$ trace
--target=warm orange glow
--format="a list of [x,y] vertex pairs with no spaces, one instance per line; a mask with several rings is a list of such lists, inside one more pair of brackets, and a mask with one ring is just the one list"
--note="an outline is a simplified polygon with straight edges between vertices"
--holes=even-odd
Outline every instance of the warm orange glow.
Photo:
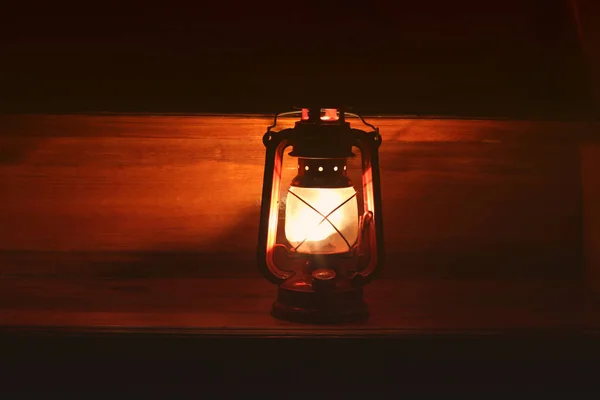
[[[339,119],[338,113],[338,109],[322,109],[321,111],[325,110],[324,111],[324,115],[321,116],[320,119],[326,121],[335,121]],[[303,108],[301,112],[301,120],[308,120],[309,118],[309,109],[305,108]]]
[[350,187],[342,188],[305,188],[292,186],[287,197],[285,228],[285,235],[292,246],[300,253],[327,254],[343,253],[350,251],[350,247],[355,243],[358,235],[358,207],[354,188]]
[[337,110],[338,109],[325,109],[325,115],[321,117],[321,120],[329,120],[333,121],[338,119]]
[[287,145],[287,141],[283,140],[277,148],[273,174],[273,179],[269,217],[267,237],[266,261],[271,271],[277,270],[274,260],[274,249],[276,241],[278,214],[279,196],[279,190],[282,172],[283,152]]
[[[371,210],[372,213],[376,212],[374,203],[373,180],[372,170],[369,165],[368,169],[364,170],[362,179],[363,183],[363,188],[364,204],[365,210]],[[378,260],[376,251],[372,251],[370,258],[369,266],[366,270],[372,270],[377,264]],[[370,240],[370,249],[377,249],[377,244],[376,237],[374,233],[369,235]],[[370,164],[370,158],[367,153],[361,150],[363,157],[368,158]]]

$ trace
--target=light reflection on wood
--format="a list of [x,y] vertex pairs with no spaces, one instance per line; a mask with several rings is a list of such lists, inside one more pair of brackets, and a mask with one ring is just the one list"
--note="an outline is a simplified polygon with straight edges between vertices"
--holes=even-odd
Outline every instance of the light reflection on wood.
[[[43,266],[34,267],[36,254],[54,273],[81,268],[119,268],[133,258],[140,270],[147,268],[155,274],[179,274],[178,266],[198,274],[217,270],[230,274],[252,275],[257,272],[254,264],[264,153],[261,137],[271,120],[266,117],[152,116],[4,116],[0,116],[0,255],[2,273],[11,275],[43,270]],[[572,123],[472,120],[412,120],[389,118],[371,118],[382,132],[381,160],[386,243],[389,261],[383,276],[534,276],[541,274],[572,277],[580,274],[581,208],[578,140],[585,135],[585,125]],[[167,258],[158,261],[153,252],[178,254],[170,266]],[[122,263],[102,261],[112,257]],[[58,252],[54,263],[49,252]]]

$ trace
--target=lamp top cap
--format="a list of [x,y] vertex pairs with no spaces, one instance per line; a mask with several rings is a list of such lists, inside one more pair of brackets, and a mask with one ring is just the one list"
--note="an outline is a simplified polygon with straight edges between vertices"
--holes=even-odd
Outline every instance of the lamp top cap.
[[345,123],[345,109],[343,108],[309,107],[311,108],[302,108],[302,115],[300,123],[302,124],[307,123],[319,123],[317,124],[325,123],[329,124],[334,123]]
[[349,110],[353,108],[352,106],[345,104],[333,104],[326,102],[328,103],[310,103],[302,104],[302,106],[296,106],[293,108],[300,109],[314,109],[319,110],[326,109]]

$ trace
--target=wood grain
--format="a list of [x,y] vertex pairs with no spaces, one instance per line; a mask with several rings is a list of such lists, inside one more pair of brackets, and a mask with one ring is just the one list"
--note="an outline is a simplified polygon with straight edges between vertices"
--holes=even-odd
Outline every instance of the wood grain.
[[22,279],[0,278],[0,329],[12,327],[120,330],[143,329],[188,330],[202,334],[250,334],[313,335],[318,334],[346,336],[372,334],[379,335],[464,332],[481,333],[542,330],[557,331],[581,331],[585,329],[596,330],[600,328],[597,316],[598,306],[588,302],[580,282],[519,282],[404,280],[383,279],[366,286],[366,296],[372,315],[368,322],[340,327],[303,325],[273,319],[270,315],[270,308],[275,296],[275,287],[262,279],[142,279],[125,282],[118,280]]
[[[197,276],[258,276],[254,263],[264,151],[260,138],[271,120],[267,117],[100,115],[2,115],[0,119],[0,274],[11,276],[174,277]],[[384,141],[381,154],[385,232],[388,261],[384,276],[423,278],[571,278],[581,276],[581,192],[578,142],[588,133],[584,124],[554,122],[371,118],[381,130]]]

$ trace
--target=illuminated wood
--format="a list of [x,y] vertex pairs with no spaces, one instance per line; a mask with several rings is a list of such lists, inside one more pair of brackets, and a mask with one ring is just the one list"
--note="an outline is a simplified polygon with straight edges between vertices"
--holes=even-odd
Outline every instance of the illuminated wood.
[[303,325],[274,319],[269,315],[276,288],[263,279],[250,278],[227,279],[152,279],[108,281],[102,280],[0,279],[0,330],[10,327],[59,327],[73,329],[131,330],[136,329],[188,329],[200,334],[260,334],[273,333],[289,335],[316,334],[338,335],[393,334],[464,331],[485,332],[540,330],[575,331],[585,328],[595,330],[600,329],[600,322],[596,317],[597,307],[586,306],[586,297],[579,282],[521,282],[406,280],[383,279],[374,282],[367,287],[365,292],[372,314],[368,322],[340,327]]
[[[150,116],[13,116],[0,116],[0,273],[7,275],[149,277],[220,276],[256,276],[255,253],[264,151],[260,138],[271,121],[270,117]],[[387,277],[575,277],[581,275],[581,193],[578,141],[586,134],[585,125],[572,123],[472,120],[418,120],[375,118],[370,120],[380,127],[384,142],[381,153],[384,216],[388,261],[383,275]]]

